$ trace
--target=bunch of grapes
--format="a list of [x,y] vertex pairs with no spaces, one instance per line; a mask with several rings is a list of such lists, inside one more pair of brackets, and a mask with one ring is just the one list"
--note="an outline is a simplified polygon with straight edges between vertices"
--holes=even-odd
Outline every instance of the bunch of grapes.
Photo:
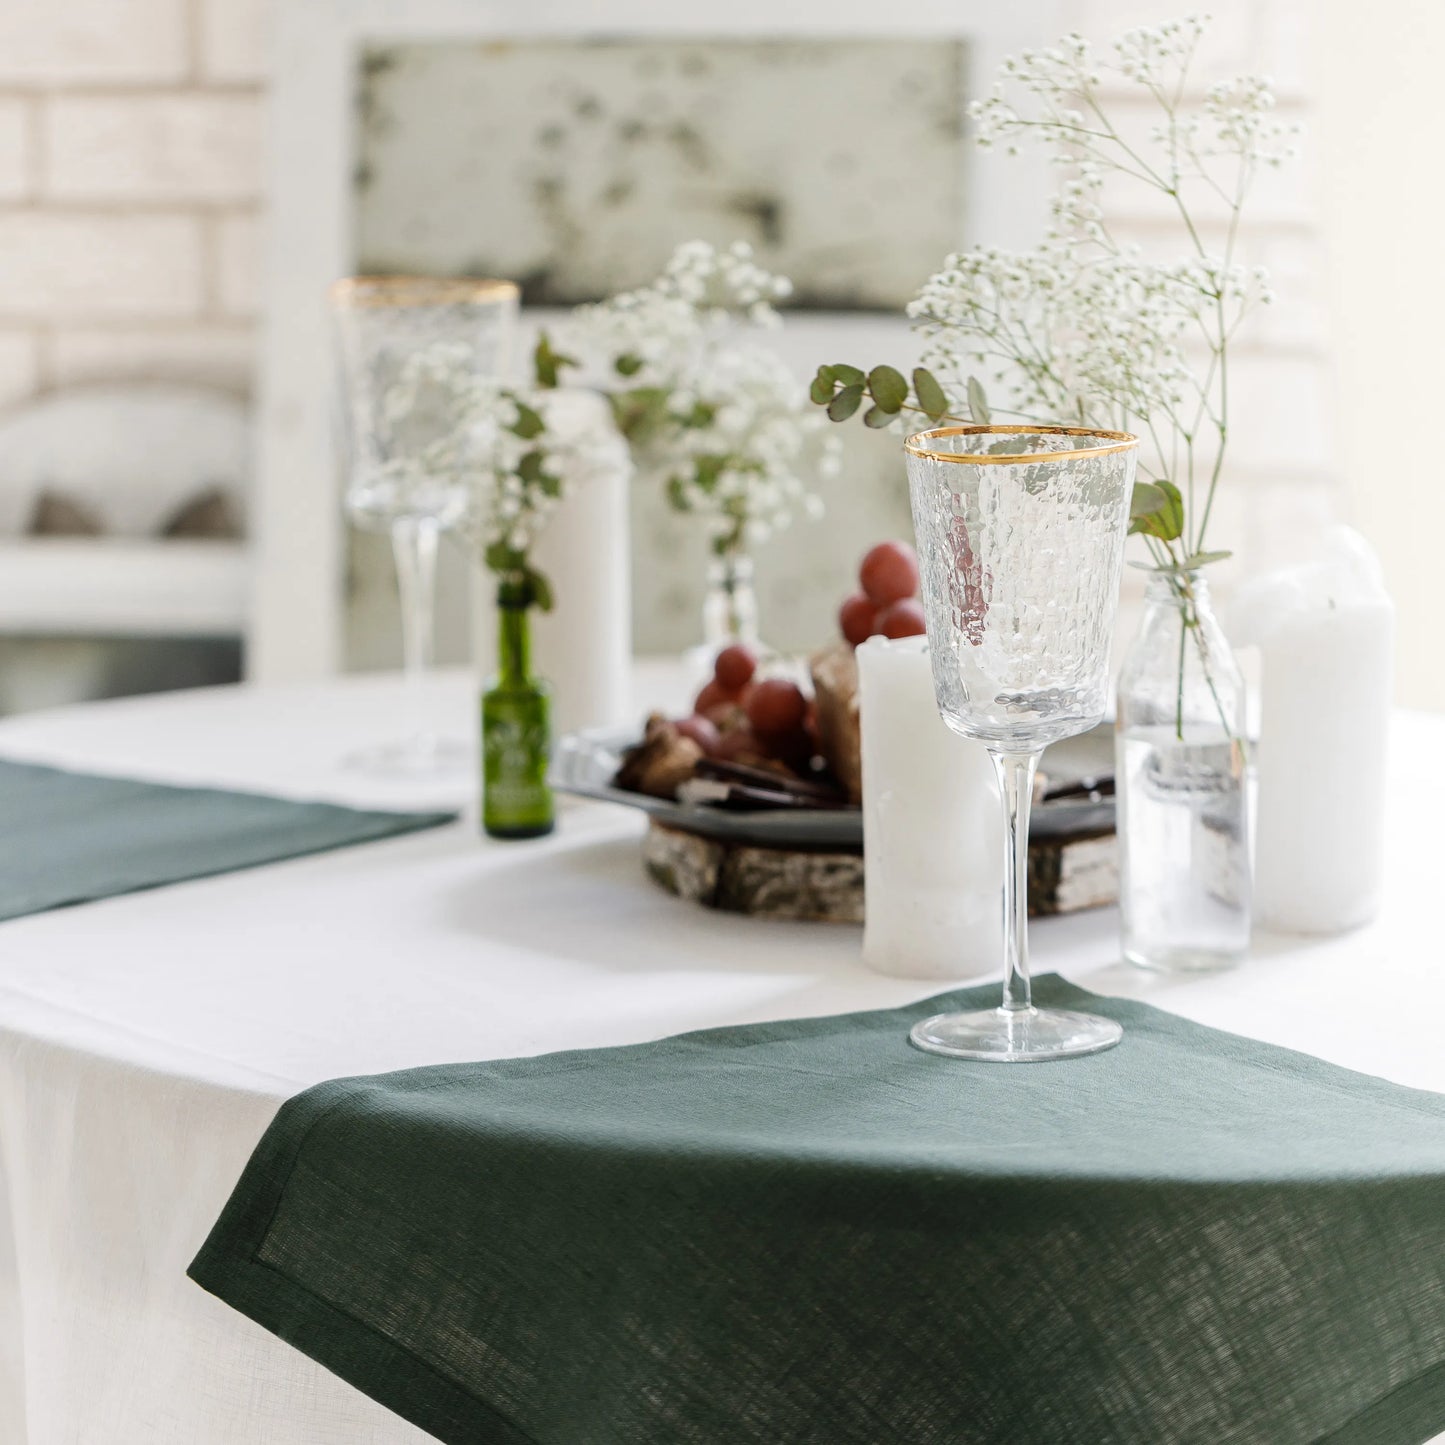
[[813,703],[793,680],[780,676],[757,677],[758,658],[745,644],[733,644],[718,652],[712,677],[697,694],[692,715],[677,722],[678,732],[694,741],[708,756],[728,761],[762,764],[781,764],[802,775],[808,774],[817,746]]
[[840,608],[839,625],[844,638],[855,647],[870,636],[879,635],[894,639],[923,634],[926,630],[923,611],[917,599],[919,576],[916,555],[912,547],[902,541],[885,541],[876,545],[865,554],[859,568],[859,591],[846,599]]

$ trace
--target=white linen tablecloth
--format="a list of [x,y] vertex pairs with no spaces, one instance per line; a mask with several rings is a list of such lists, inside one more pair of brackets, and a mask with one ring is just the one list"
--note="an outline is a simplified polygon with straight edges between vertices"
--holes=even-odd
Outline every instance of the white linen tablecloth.
[[[877,976],[862,969],[855,928],[769,923],[707,912],[663,894],[642,875],[639,815],[617,807],[564,804],[557,835],[528,845],[484,842],[470,816],[458,826],[0,924],[0,1442],[8,1445],[406,1445],[428,1439],[191,1284],[183,1274],[280,1101],[305,1087],[340,1075],[637,1041],[704,1026],[904,1004],[943,986]],[[1114,910],[1037,923],[1033,964],[1101,992],[1138,995],[1172,1011],[1413,1086],[1445,1091],[1445,976],[1439,923],[1441,780],[1416,760],[1440,755],[1445,719],[1401,715],[1393,743],[1388,897],[1379,923],[1338,940],[1259,939],[1249,965],[1229,976],[1155,979],[1119,964]],[[113,773],[403,807],[467,801],[454,789],[370,783],[344,772],[341,755],[400,730],[399,686],[394,678],[350,678],[314,688],[264,691],[242,687],[94,705],[0,722],[0,756]],[[471,680],[459,674],[439,679],[433,697],[436,720],[463,736],[475,711]],[[645,673],[638,695],[653,701],[676,689],[675,677]],[[1377,1010],[1333,1002],[1356,995],[1361,980],[1376,986]]]

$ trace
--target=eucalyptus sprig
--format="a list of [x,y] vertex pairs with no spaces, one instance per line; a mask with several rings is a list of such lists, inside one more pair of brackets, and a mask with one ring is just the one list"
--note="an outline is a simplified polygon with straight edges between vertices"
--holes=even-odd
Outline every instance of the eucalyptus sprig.
[[[898,369],[882,363],[866,371],[849,363],[821,364],[809,389],[810,400],[824,408],[830,420],[841,423],[857,415],[866,399],[870,404],[862,416],[863,425],[880,430],[902,419],[905,412],[915,414],[932,426],[951,421],[959,424],[988,425],[993,417],[982,384],[974,377],[967,378],[964,405],[956,412],[939,381],[925,366],[913,368],[911,384]],[[1183,520],[1182,498],[1171,482],[1136,482],[1131,500],[1130,531],[1170,546],[1181,535]],[[1160,565],[1177,571],[1227,558],[1228,552],[1174,556],[1171,549],[1168,560]]]

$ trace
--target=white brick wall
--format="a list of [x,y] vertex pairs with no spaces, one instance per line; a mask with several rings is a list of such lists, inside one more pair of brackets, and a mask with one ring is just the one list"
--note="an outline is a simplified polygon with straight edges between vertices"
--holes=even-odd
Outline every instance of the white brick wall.
[[262,193],[264,34],[269,0],[0,0],[0,407],[47,389],[110,379],[195,380],[239,393],[251,390],[258,285],[257,236]]
[[206,80],[251,83],[259,83],[265,78],[270,12],[265,0],[199,0],[199,36],[201,63]]
[[38,324],[152,317],[170,320],[199,314],[204,294],[201,222],[192,216],[58,211],[21,211],[0,215],[0,316],[29,319]]
[[[137,380],[191,382],[241,394],[251,389],[255,337],[249,324],[150,323],[144,326],[120,325],[108,328],[69,326],[56,330],[49,354],[49,381],[55,388],[95,382]],[[0,339],[0,356],[4,355],[4,342]]]
[[23,200],[30,194],[34,183],[35,135],[35,124],[32,101],[21,97],[11,97],[0,101],[0,202]]
[[45,107],[43,133],[46,195],[58,200],[167,202],[253,201],[260,193],[260,99],[256,94],[180,94],[53,97]]
[[185,77],[191,61],[190,0],[7,0],[0,8],[0,83],[23,86],[52,85],[175,83]]

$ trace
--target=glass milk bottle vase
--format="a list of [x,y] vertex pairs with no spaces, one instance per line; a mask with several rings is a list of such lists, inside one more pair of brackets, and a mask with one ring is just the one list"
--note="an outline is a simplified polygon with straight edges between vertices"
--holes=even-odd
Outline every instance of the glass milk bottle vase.
[[1120,898],[1124,955],[1138,966],[1168,972],[1230,967],[1244,958],[1249,942],[1251,883],[1244,684],[1236,660],[1212,610],[1207,584],[1197,572],[1152,574],[1140,630],[1126,658],[1119,680],[1116,731],[1117,816],[1120,845]]
[[504,581],[498,591],[498,674],[482,697],[481,718],[483,795],[482,818],[484,830],[494,838],[517,839],[537,837],[552,832],[555,822],[554,798],[547,781],[551,741],[551,699],[548,685],[533,676],[531,660],[530,591]]
[[703,608],[704,645],[710,657],[731,643],[742,643],[755,648],[759,645],[757,604],[754,586],[753,560],[739,549],[731,548],[716,554],[709,562]]

